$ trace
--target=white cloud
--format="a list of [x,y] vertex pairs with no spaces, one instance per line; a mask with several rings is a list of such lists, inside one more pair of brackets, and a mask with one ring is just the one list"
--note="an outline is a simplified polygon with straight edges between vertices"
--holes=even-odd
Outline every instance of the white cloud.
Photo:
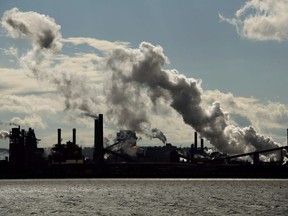
[[0,84],[1,88],[0,97],[3,97],[4,95],[15,94],[21,94],[27,92],[36,91],[38,91],[36,92],[48,90],[47,89],[43,89],[43,85],[41,89],[39,89],[39,83],[34,79],[26,75],[30,75],[30,71],[23,69],[2,68],[0,66],[0,76],[1,80]]
[[115,48],[124,47],[126,47],[130,44],[126,42],[115,41],[117,42],[112,42],[105,40],[100,40],[95,38],[79,37],[71,37],[69,38],[64,38],[63,37],[62,42],[66,43],[70,43],[75,45],[86,44],[96,49],[104,51],[108,51]]
[[277,41],[282,41],[288,39],[288,0],[250,0],[242,7],[235,13],[235,17],[231,19],[225,17],[219,14],[221,21],[225,21],[235,26],[239,35],[245,38],[253,40],[262,41],[272,40]]
[[38,114],[42,113],[48,114],[46,113],[52,114],[64,110],[63,104],[61,107],[61,99],[56,97],[52,95],[48,96],[49,95],[38,95],[40,96],[34,95],[21,96],[11,95],[7,95],[2,98],[0,102],[1,107],[0,110],[3,112],[27,113],[38,113]]

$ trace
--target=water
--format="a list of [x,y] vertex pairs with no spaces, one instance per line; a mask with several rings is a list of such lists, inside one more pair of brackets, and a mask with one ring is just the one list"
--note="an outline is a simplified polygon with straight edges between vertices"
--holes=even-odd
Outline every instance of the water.
[[97,215],[209,215],[288,215],[288,180],[284,180],[214,179],[120,179],[62,179],[58,180],[53,179],[49,180],[0,180],[0,215]]

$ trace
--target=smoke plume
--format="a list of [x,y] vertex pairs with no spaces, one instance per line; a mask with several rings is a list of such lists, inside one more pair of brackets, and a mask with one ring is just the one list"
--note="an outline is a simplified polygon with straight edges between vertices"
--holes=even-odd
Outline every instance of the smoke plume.
[[163,142],[163,144],[166,144],[167,140],[165,134],[164,136],[163,132],[156,128],[154,128],[150,131],[152,132],[151,137],[152,138],[157,138]]
[[[122,49],[118,49],[111,53],[110,57],[107,61],[108,66],[112,68],[112,70],[116,72],[112,74],[111,81],[109,83],[105,92],[106,94],[106,100],[108,108],[107,115],[110,119],[118,125],[127,129],[135,131],[138,133],[142,133],[151,138],[159,138],[162,142],[166,142],[166,138],[162,132],[158,129],[154,128],[152,132],[149,116],[149,113],[151,102],[145,91],[144,92],[139,83],[133,81],[126,73],[132,73],[131,69],[130,61],[134,61],[133,57],[132,59],[133,54],[130,56],[122,55],[121,52],[127,50],[124,48]],[[117,65],[113,65],[116,63],[117,60]],[[121,60],[122,56],[124,58]]]
[[106,95],[109,108],[109,112],[118,123],[132,128],[135,124],[137,129],[141,131],[141,125],[145,125],[149,120],[148,110],[149,106],[156,106],[159,99],[163,100],[179,113],[182,117],[184,122],[192,127],[197,131],[220,151],[227,153],[238,153],[269,148],[278,147],[278,144],[271,139],[260,136],[252,126],[245,128],[240,128],[234,125],[229,124],[229,118],[228,113],[224,112],[220,105],[220,103],[216,102],[206,109],[202,108],[201,101],[202,90],[201,87],[201,81],[192,78],[188,78],[184,75],[175,70],[166,70],[162,68],[168,61],[160,46],[155,46],[146,42],[142,42],[138,49],[124,48],[114,49],[107,58],[107,66],[112,70],[112,83]]
[[29,126],[27,127],[39,128],[43,129],[47,128],[47,126],[45,122],[43,122],[43,120],[40,116],[33,114],[29,116],[27,116],[22,119],[18,117],[15,117],[11,119],[11,124],[16,125]]
[[32,49],[26,53],[22,55],[20,59],[20,63],[22,66],[31,70],[37,79],[47,79],[47,73],[41,73],[40,64],[46,54],[52,53],[56,53],[60,51],[62,47],[61,39],[62,37],[60,31],[61,27],[55,23],[54,19],[48,16],[31,11],[25,12],[20,11],[16,8],[12,8],[12,9],[5,12],[2,18],[1,23],[3,28],[7,30],[8,34],[14,38],[23,38],[32,41]]
[[[163,69],[168,60],[160,46],[155,46],[146,42],[142,42],[138,49],[134,49],[120,46],[113,50],[108,52],[105,63],[112,72],[111,79],[105,91],[107,106],[107,116],[119,126],[154,137],[160,138],[163,142],[167,142],[164,134],[158,129],[151,127],[151,113],[155,111],[161,102],[168,104],[181,115],[184,122],[192,127],[219,150],[225,153],[238,153],[275,147],[279,146],[272,139],[263,137],[252,126],[245,128],[240,128],[229,123],[229,116],[221,107],[220,103],[216,102],[209,107],[204,108],[201,102],[202,96],[201,81],[187,77],[176,70]],[[29,39],[32,43],[32,49],[21,57],[22,65],[30,69],[38,80],[51,82],[65,99],[66,109],[78,109],[90,115],[94,115],[96,101],[94,89],[87,85],[87,79],[81,75],[67,71],[53,71],[41,68],[41,63],[49,54],[59,52],[62,46],[60,28],[52,18],[35,12],[21,12],[16,7],[4,13],[1,24],[12,37]],[[243,10],[239,12],[239,16],[251,7],[246,6]]]
[[128,130],[119,130],[121,131],[117,134],[117,138],[118,144],[113,146],[110,150],[117,152],[121,154],[125,154],[131,156],[136,156],[137,149],[134,149],[133,146],[136,146],[137,137],[135,133],[135,132]]
[[5,12],[2,18],[2,25],[8,32],[12,37],[17,38],[24,38],[28,39],[32,41],[33,50],[34,54],[33,56],[37,54],[41,50],[45,49],[50,51],[57,52],[61,50],[62,45],[60,41],[61,39],[60,29],[61,27],[55,23],[55,20],[50,17],[30,11],[31,12],[21,12],[16,8],[11,9]]
[[16,8],[6,11],[3,16],[1,24],[13,38],[24,38],[30,40],[32,43],[32,48],[19,59],[22,66],[32,71],[35,78],[41,81],[48,82],[55,86],[57,90],[65,99],[66,110],[71,109],[79,109],[88,113],[93,113],[93,109],[95,105],[96,101],[92,95],[94,91],[87,85],[87,81],[83,75],[82,76],[77,73],[73,73],[69,71],[54,71],[50,68],[42,67],[41,63],[52,54],[55,54],[61,50],[62,46],[62,37],[60,31],[61,27],[56,23],[54,19],[48,16],[31,11],[27,12],[21,12]]
[[9,132],[8,131],[0,130],[0,139],[5,139],[9,137]]

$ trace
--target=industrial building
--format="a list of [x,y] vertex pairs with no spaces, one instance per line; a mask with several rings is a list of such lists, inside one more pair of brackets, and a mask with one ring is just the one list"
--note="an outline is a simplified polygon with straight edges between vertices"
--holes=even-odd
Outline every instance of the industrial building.
[[[58,129],[57,143],[52,146],[51,151],[47,158],[44,154],[44,149],[37,147],[39,140],[36,136],[34,130],[30,128],[26,131],[20,127],[12,128],[10,133],[9,160],[1,161],[0,166],[0,178],[68,178],[75,177],[79,178],[102,177],[139,177],[143,178],[148,177],[187,177],[192,178],[203,177],[207,177],[211,178],[216,177],[251,178],[288,178],[288,168],[287,164],[283,164],[283,157],[278,161],[274,161],[269,163],[263,162],[259,159],[259,155],[269,152],[279,151],[282,156],[287,155],[288,146],[236,155],[224,155],[216,152],[208,154],[207,149],[204,145],[204,140],[200,138],[200,146],[198,143],[198,135],[196,131],[194,134],[194,141],[189,148],[179,148],[167,142],[164,146],[146,147],[138,146],[136,132],[122,130],[117,135],[116,142],[108,147],[103,145],[103,115],[99,114],[94,120],[94,141],[90,160],[86,159],[82,148],[77,144],[76,135],[76,129],[72,129],[72,141],[67,141],[64,145],[62,142],[61,133],[61,129]],[[248,157],[252,158],[252,163],[240,160],[234,160],[242,157]]]
[[43,161],[44,159],[44,149],[42,148],[38,148],[37,146],[39,139],[37,139],[33,129],[29,128],[28,131],[23,130],[25,129],[20,130],[20,126],[16,128],[12,128],[12,131],[10,132],[9,153],[9,163],[14,166],[19,167],[24,166],[30,164],[36,164]]

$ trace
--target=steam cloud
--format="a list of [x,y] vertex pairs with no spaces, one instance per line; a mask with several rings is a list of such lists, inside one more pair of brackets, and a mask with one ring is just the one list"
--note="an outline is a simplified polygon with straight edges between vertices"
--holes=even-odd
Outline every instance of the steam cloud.
[[[238,153],[269,148],[279,147],[272,139],[261,136],[252,126],[245,128],[240,128],[229,123],[228,113],[224,112],[218,102],[213,103],[208,109],[204,109],[201,104],[202,91],[201,86],[201,81],[187,77],[176,70],[166,70],[162,68],[168,61],[161,47],[143,41],[137,49],[119,47],[109,52],[106,61],[106,65],[112,72],[111,80],[105,91],[108,109],[107,114],[116,124],[142,133],[148,136],[160,138],[162,142],[166,142],[166,138],[160,130],[151,127],[150,113],[157,110],[157,106],[163,101],[168,104],[182,116],[184,122],[196,130],[219,150],[225,153]],[[41,59],[48,52],[54,53],[61,50],[61,41],[60,26],[50,17],[33,12],[21,12],[16,7],[4,13],[2,20],[2,25],[12,37],[31,39],[33,48],[21,58],[23,64],[34,72],[36,79],[47,80],[55,85],[57,89],[65,98],[66,109],[80,109],[92,117],[96,100],[90,95],[94,92],[86,84],[86,80],[78,75],[67,72],[50,73],[40,67]],[[222,17],[222,19],[234,24],[244,36],[249,36],[245,21],[240,21],[240,16],[247,10],[251,8],[258,10],[255,3],[272,2],[268,0],[264,1],[250,1],[254,3],[246,4],[236,15],[236,19],[230,20]],[[274,10],[278,9],[285,2],[280,0]],[[263,11],[270,15],[270,9],[264,8]],[[274,37],[269,33],[264,39]]]
[[9,132],[8,131],[0,130],[0,139],[5,139],[9,137]]
[[34,114],[30,116],[26,116],[26,117],[22,119],[18,117],[15,117],[11,119],[11,124],[16,125],[23,125],[35,128],[38,128],[45,129],[47,126],[45,122],[43,122],[42,118],[39,116]]
[[42,15],[35,12],[22,12],[17,9],[17,7],[5,12],[2,18],[2,25],[9,33],[12,37],[17,38],[22,38],[31,39],[33,43],[33,51],[35,55],[41,50],[45,49],[50,50],[54,52],[57,52],[61,50],[62,45],[60,41],[61,37],[60,30],[61,27],[55,23],[54,19],[48,16]]
[[[106,93],[106,97],[108,108],[107,114],[116,124],[129,130],[132,130],[146,135],[151,138],[159,138],[162,142],[166,143],[166,138],[162,132],[158,129],[154,128],[154,132],[152,131],[148,112],[149,108],[149,98],[143,94],[141,90],[141,86],[137,82],[133,82],[133,80],[124,73],[132,73],[131,69],[132,69],[129,61],[134,59],[130,58],[134,55],[128,56],[122,55],[121,51],[125,52],[125,48],[121,49],[121,48],[113,51],[110,56],[107,60],[107,65],[112,68],[115,73],[113,73],[111,79],[110,86],[107,86]],[[122,56],[124,58],[121,60]]]
[[75,109],[77,108],[85,112],[92,113],[96,100],[91,95],[92,89],[88,87],[87,82],[84,77],[77,74],[65,71],[57,71],[51,74],[51,69],[41,69],[41,63],[48,55],[50,53],[54,54],[60,51],[62,47],[62,37],[60,31],[61,27],[55,23],[54,18],[31,11],[27,12],[22,12],[15,8],[14,8],[5,12],[2,18],[2,25],[12,37],[29,39],[32,43],[32,49],[22,56],[20,60],[22,65],[32,71],[34,75],[38,80],[51,82],[60,94],[64,96],[66,109]]
[[134,149],[133,146],[136,146],[137,137],[135,133],[135,132],[128,130],[119,130],[121,131],[117,134],[117,138],[118,144],[114,145],[113,145],[110,147],[107,148],[113,151],[131,156],[136,156],[137,149]]
[[113,73],[110,87],[106,94],[109,107],[109,112],[117,122],[130,127],[138,127],[138,131],[143,129],[140,127],[150,122],[146,103],[156,106],[160,99],[163,100],[179,113],[182,117],[185,123],[191,126],[219,150],[226,153],[238,153],[269,148],[279,147],[272,139],[263,137],[251,126],[246,128],[242,128],[229,124],[228,113],[225,113],[218,102],[213,103],[208,109],[204,109],[201,105],[201,94],[202,96],[201,82],[192,78],[188,78],[182,74],[175,70],[164,70],[163,67],[167,62],[167,58],[164,54],[162,48],[143,41],[138,49],[124,48],[114,49],[107,58],[107,65]]
[[239,9],[235,14],[235,18],[229,19],[224,17],[220,14],[220,20],[228,22],[230,24],[235,26],[238,34],[243,37],[249,39],[262,41],[273,40],[280,41],[288,39],[288,0],[251,0],[246,2],[244,6]]
[[165,134],[164,136],[163,132],[156,128],[154,128],[151,130],[152,134],[152,138],[156,138],[160,139],[163,143],[164,144],[166,144],[167,140]]

